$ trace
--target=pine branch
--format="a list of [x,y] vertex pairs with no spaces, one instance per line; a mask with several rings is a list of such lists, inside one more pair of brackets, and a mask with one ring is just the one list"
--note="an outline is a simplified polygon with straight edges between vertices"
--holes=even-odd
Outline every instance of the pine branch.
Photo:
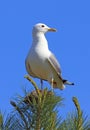
[[24,122],[26,126],[26,130],[29,130],[28,127],[26,119],[23,113],[19,107],[17,106],[15,102],[12,101],[10,102],[13,107],[17,110],[21,117],[21,118]]
[[29,75],[27,75],[23,77],[25,78],[30,82],[31,82],[37,92],[37,94],[39,94],[38,89],[38,87],[35,82],[31,79]]
[[1,129],[3,126],[3,117],[1,113],[0,114],[0,130],[1,130]]
[[[19,102],[17,104],[13,101],[11,101],[11,105],[13,105],[13,106],[17,112],[18,112],[17,117],[15,122],[18,122],[20,127],[20,129],[33,130],[42,130],[40,129],[47,130],[56,130],[56,126],[57,118],[56,120],[57,115],[56,106],[59,104],[61,104],[63,99],[59,96],[53,95],[55,94],[51,91],[49,91],[46,89],[40,90],[36,84],[29,76],[25,76],[26,79],[32,83],[32,84],[35,89],[34,91],[30,92],[28,92],[26,96],[22,98],[19,99],[19,97],[15,100]],[[23,127],[22,125],[22,120],[24,123]]]
[[46,88],[42,90],[39,89],[37,85],[29,76],[25,76],[25,77],[33,86],[35,90],[24,94],[27,94],[23,97],[17,97],[15,102],[13,101],[10,102],[11,104],[15,109],[16,110],[12,113],[11,111],[10,115],[8,115],[5,121],[1,113],[0,114],[0,130],[90,130],[90,120],[87,119],[87,116],[84,117],[82,112],[77,98],[75,97],[72,98],[73,101],[76,108],[76,109],[75,113],[69,113],[69,114],[66,119],[62,121],[62,118],[58,118],[57,119],[58,115],[57,109],[60,104],[61,107],[63,99],[63,98],[59,96],[56,96],[52,91],[48,91],[48,89]]
[[83,130],[83,124],[82,126],[83,122],[82,115],[82,111],[81,111],[79,103],[77,98],[75,97],[72,98],[72,99],[76,107],[78,115],[77,126],[78,124],[78,130]]

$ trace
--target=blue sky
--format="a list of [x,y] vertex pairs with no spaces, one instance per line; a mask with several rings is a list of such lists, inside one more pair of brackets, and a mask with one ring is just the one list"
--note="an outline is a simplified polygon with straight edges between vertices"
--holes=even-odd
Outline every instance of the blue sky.
[[[14,96],[18,94],[23,95],[23,89],[25,86],[28,90],[34,88],[24,79],[24,75],[27,74],[25,67],[25,58],[31,45],[32,39],[32,29],[33,25],[39,22],[42,22],[48,25],[48,26],[56,28],[58,31],[55,33],[48,33],[46,36],[49,43],[49,47],[56,56],[61,66],[62,70],[62,75],[67,79],[75,83],[75,87],[67,86],[64,91],[56,90],[55,89],[56,93],[62,95],[65,99],[64,104],[66,105],[60,109],[63,115],[69,111],[73,111],[74,106],[72,102],[72,96],[76,96],[79,100],[82,110],[90,116],[90,105],[89,101],[90,97],[90,83],[89,85],[90,77],[89,73],[90,71],[90,8],[90,4],[89,0],[83,1],[85,0],[73,0],[63,1],[59,0],[55,1],[48,0],[44,1],[40,0],[36,1],[24,0],[4,0],[0,2],[0,108],[3,112],[12,110],[12,107],[9,102]],[[50,86],[48,83],[44,82],[44,86]],[[35,80],[39,86],[39,81],[35,79]]]

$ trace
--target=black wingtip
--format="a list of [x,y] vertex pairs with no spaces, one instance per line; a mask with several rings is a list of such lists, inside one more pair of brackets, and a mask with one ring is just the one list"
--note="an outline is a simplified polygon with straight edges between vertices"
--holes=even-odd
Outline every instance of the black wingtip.
[[63,83],[69,85],[74,85],[74,83],[70,82],[67,80],[63,79]]

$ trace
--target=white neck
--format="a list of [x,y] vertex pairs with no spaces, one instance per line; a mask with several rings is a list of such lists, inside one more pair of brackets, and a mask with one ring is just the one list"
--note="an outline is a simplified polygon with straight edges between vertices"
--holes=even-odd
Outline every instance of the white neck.
[[34,46],[38,46],[38,45],[43,47],[48,48],[48,44],[44,34],[45,33],[39,32],[35,33],[33,33],[33,44]]

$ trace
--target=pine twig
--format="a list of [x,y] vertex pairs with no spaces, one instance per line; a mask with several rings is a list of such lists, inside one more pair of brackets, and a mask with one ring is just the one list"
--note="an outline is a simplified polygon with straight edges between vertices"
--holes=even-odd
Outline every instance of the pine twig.
[[78,114],[78,130],[83,130],[83,125],[82,127],[83,122],[82,117],[82,111],[81,111],[79,103],[77,98],[75,97],[72,98],[72,99],[76,107]]
[[2,128],[3,122],[3,117],[1,113],[0,114],[0,128]]
[[37,85],[36,84],[30,77],[31,76],[26,75],[26,76],[23,77],[25,78],[29,81],[31,82],[34,87],[36,91],[36,94],[38,101],[37,113],[36,126],[36,130],[40,130],[41,124],[41,117],[40,119],[41,109],[42,101],[41,100],[43,95],[41,91],[39,90]]
[[38,87],[35,82],[31,79],[29,75],[25,75],[24,78],[25,78],[29,81],[31,82],[35,89],[38,95],[40,95],[40,93]]
[[26,126],[26,129],[29,130],[28,127],[27,122],[24,116],[24,115],[20,109],[16,104],[15,102],[11,101],[10,100],[11,105],[17,110],[20,115]]

